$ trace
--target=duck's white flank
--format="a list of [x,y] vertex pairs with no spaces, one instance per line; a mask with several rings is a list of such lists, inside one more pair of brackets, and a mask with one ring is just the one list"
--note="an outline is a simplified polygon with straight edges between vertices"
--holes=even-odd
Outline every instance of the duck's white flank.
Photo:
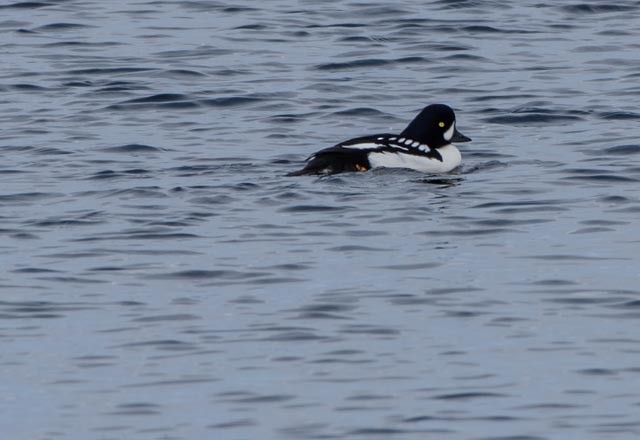
[[437,149],[442,157],[442,162],[436,159],[422,156],[403,153],[387,152],[374,152],[369,154],[368,158],[370,163],[373,168],[379,167],[398,168],[407,168],[426,173],[445,173],[454,169],[460,165],[461,161],[461,153],[452,143]]

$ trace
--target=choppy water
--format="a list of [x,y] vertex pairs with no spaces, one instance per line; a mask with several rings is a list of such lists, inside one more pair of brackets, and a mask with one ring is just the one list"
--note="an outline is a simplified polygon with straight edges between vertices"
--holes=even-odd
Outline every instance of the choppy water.
[[[268,2],[43,0],[0,5],[0,152],[0,286],[0,423],[6,439],[498,439],[631,439],[640,436],[639,236],[640,186],[640,2],[439,0],[430,2],[280,1]],[[456,108],[459,128],[475,142],[462,145],[464,166],[458,173],[437,177],[396,170],[318,178],[286,178],[309,153],[350,137],[383,131],[401,131],[422,106],[442,101]]]

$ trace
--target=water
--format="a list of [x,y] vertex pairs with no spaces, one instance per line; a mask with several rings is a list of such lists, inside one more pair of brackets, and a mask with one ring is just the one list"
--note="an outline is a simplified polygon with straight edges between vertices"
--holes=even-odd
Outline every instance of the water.
[[[7,439],[427,439],[636,439],[640,433],[639,285],[637,218],[640,209],[639,2],[540,2],[445,0],[426,2],[261,2],[18,0],[0,5],[1,53],[0,104],[0,265],[0,424]],[[400,132],[424,105],[445,102],[456,108],[459,129],[475,141],[462,145],[463,169],[446,176],[427,176],[404,170],[383,170],[321,178],[286,178],[309,153],[351,137],[378,132]]]

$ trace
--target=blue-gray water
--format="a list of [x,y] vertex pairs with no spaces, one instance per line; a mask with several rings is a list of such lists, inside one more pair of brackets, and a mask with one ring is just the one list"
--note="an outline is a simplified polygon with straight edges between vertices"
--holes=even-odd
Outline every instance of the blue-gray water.
[[[0,286],[0,423],[3,440],[157,439],[636,439],[640,434],[640,272],[639,268],[640,162],[640,1],[504,1],[444,0],[425,2],[181,1],[14,0],[0,5]],[[376,132],[401,131],[423,105],[445,102],[457,109],[458,127],[475,141],[463,145],[463,169],[440,178],[407,171],[379,171],[322,178],[287,178],[309,153],[348,138]]]

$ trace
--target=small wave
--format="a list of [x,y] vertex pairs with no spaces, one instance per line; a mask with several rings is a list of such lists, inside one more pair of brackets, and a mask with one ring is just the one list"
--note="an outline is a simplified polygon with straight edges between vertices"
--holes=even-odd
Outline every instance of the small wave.
[[328,251],[341,253],[358,252],[365,252],[363,253],[372,252],[383,252],[388,250],[385,248],[377,248],[368,246],[356,245],[344,245],[340,246],[331,247],[327,248]]
[[[175,313],[177,314],[156,315],[150,316],[146,316],[132,319],[135,322],[153,322],[176,321],[188,321],[201,319],[201,317],[197,315],[185,313]],[[191,344],[184,344],[188,347],[191,347]]]
[[379,59],[371,59],[357,60],[339,63],[329,63],[317,65],[314,69],[321,70],[336,70],[353,69],[384,66],[392,64],[423,63],[428,62],[424,57],[406,57],[393,60]]
[[210,425],[207,426],[208,429],[227,429],[234,428],[253,427],[259,425],[255,420],[247,418],[242,419],[235,419],[223,422]]
[[279,123],[277,124],[296,123],[302,121],[307,117],[305,115],[297,114],[281,114],[279,115],[274,115],[267,118],[270,122]]
[[482,398],[486,398],[509,397],[505,394],[488,392],[463,392],[459,393],[444,394],[432,397],[433,399],[442,400],[466,400]]
[[257,404],[268,403],[285,402],[293,399],[297,396],[291,395],[278,394],[270,395],[259,395],[251,393],[246,393],[246,395],[241,396],[232,398],[228,398],[224,399],[226,402],[230,402],[247,404],[251,403],[252,404],[259,403]]
[[622,303],[618,303],[614,305],[613,305],[609,307],[615,308],[626,309],[636,309],[640,308],[640,300],[629,300],[631,301],[626,301]]
[[238,280],[244,280],[248,278],[263,277],[271,274],[267,272],[247,272],[228,270],[205,270],[194,269],[190,270],[187,270],[162,274],[155,274],[149,277],[156,279],[215,279]]
[[454,54],[443,58],[450,61],[460,60],[469,61],[489,61],[485,58],[480,56],[468,54]]
[[58,41],[56,42],[43,44],[42,47],[48,47],[46,48],[57,47],[85,47],[98,48],[116,46],[120,46],[124,43],[112,42],[98,42],[76,41]]
[[631,144],[629,145],[621,145],[608,148],[604,150],[604,153],[610,155],[620,155],[625,156],[635,154],[640,154],[640,144]]
[[602,119],[609,120],[636,120],[640,119],[640,114],[631,112],[606,112],[608,113],[603,113],[599,115]]
[[194,70],[182,69],[172,69],[164,72],[163,73],[164,75],[172,77],[206,77],[207,75],[203,73]]
[[479,208],[483,209],[492,208],[515,207],[515,206],[526,207],[538,206],[543,208],[549,206],[558,205],[562,205],[566,203],[566,200],[556,199],[549,199],[547,200],[526,200],[503,202],[489,202],[476,205],[473,205],[472,208]]
[[169,102],[151,103],[143,104],[145,103],[136,104],[132,103],[126,104],[114,104],[109,106],[104,109],[108,110],[115,110],[117,111],[126,110],[159,109],[173,109],[175,110],[196,108],[200,106],[197,103],[192,101],[178,101],[174,102]]
[[600,368],[591,368],[587,369],[583,369],[575,371],[579,374],[582,374],[592,376],[602,376],[617,375],[618,371],[612,369]]
[[15,273],[35,274],[46,273],[60,273],[60,271],[51,269],[32,267],[25,267],[27,268],[22,268],[13,270],[10,272]]
[[433,178],[422,178],[414,180],[412,182],[423,184],[439,186],[448,187],[457,185],[465,179],[457,178]]
[[38,148],[34,148],[33,150],[34,154],[41,155],[63,155],[74,154],[70,151],[62,150],[58,148],[50,147],[40,147]]
[[422,270],[427,269],[431,269],[442,266],[442,263],[417,263],[413,264],[397,264],[393,265],[393,264],[381,266],[374,266],[375,269],[387,270],[406,271]]
[[491,228],[484,228],[472,229],[471,228],[456,230],[448,230],[426,231],[421,233],[421,235],[436,236],[458,236],[462,237],[490,235],[497,234],[514,233],[523,232],[518,230],[509,228],[497,227]]
[[[498,100],[521,100],[535,98],[537,95],[529,94],[518,94],[512,93],[514,94],[509,94],[499,95],[495,94],[489,95],[481,95],[468,98],[471,101],[478,102]],[[483,110],[486,112],[487,110]]]
[[582,4],[577,4],[561,6],[560,9],[566,12],[574,14],[594,14],[618,12],[623,12],[632,11],[637,9],[637,7],[628,5],[614,4],[594,4],[580,3]]
[[235,30],[267,30],[268,26],[258,23],[253,23],[255,24],[250,24],[238,26],[233,28]]
[[473,8],[486,7],[488,2],[485,0],[439,0],[434,3],[441,4],[446,9],[458,9]]
[[40,86],[32,84],[21,83],[19,84],[14,84],[9,86],[11,89],[23,91],[41,91],[48,90],[47,88]]
[[172,102],[188,100],[190,98],[186,95],[180,94],[162,93],[164,94],[158,94],[142,98],[138,98],[126,101],[120,104],[148,103]]
[[89,87],[94,86],[94,83],[91,81],[71,81],[61,84],[65,87]]
[[495,116],[484,119],[485,122],[497,124],[512,125],[538,125],[543,124],[547,125],[554,124],[561,124],[570,121],[580,121],[584,119],[579,116],[566,113],[562,113],[543,109],[533,109],[514,112],[510,114]]
[[131,169],[127,170],[117,171],[109,170],[105,170],[94,173],[89,179],[92,180],[97,180],[112,179],[122,177],[129,177],[137,175],[147,174],[148,172],[147,170],[139,169]]
[[231,203],[237,200],[233,197],[222,194],[212,196],[203,196],[197,197],[190,199],[190,203],[201,205],[221,205]]
[[247,75],[252,73],[248,70],[225,68],[215,70],[209,71],[209,74],[218,76],[227,77],[243,75]]
[[119,68],[95,68],[81,69],[71,70],[66,73],[77,75],[106,75],[121,74],[136,73],[152,71],[158,69],[150,68],[137,68],[131,67],[129,68],[123,67]]
[[[147,403],[133,403],[131,404],[124,404],[118,405],[116,411],[110,411],[105,414],[112,416],[137,416],[158,415],[162,414],[160,405],[158,405]],[[102,366],[106,364],[100,362],[98,365]],[[112,365],[112,363],[107,363],[107,365]],[[95,365],[90,363],[89,365]]]
[[238,96],[234,97],[227,97],[208,99],[201,100],[198,102],[206,106],[215,107],[229,107],[238,106],[260,102],[264,100],[263,98],[255,97],[249,97]]
[[[224,7],[222,8],[222,12],[229,13],[239,13],[256,11],[256,8],[254,8],[246,6],[227,6],[229,7]],[[220,7],[218,6],[216,5],[216,7]]]
[[532,31],[521,30],[505,29],[501,29],[489,26],[477,25],[468,25],[470,26],[465,26],[461,28],[464,31],[472,33],[502,34],[524,34],[537,33]]
[[269,98],[257,96],[238,96],[203,99],[197,99],[188,95],[167,93],[163,93],[141,98],[137,98],[110,105],[105,109],[110,110],[132,110],[160,108],[183,109],[187,108],[210,107],[217,107],[226,108],[246,105],[264,101]]
[[586,261],[603,261],[620,260],[624,261],[631,260],[631,258],[608,257],[597,257],[584,255],[564,254],[544,254],[540,255],[534,255],[530,256],[516,257],[517,258],[539,260],[543,260],[560,262],[573,261],[579,262]]
[[39,32],[44,31],[70,30],[75,29],[88,28],[92,26],[74,23],[51,23],[53,24],[48,24],[34,29]]
[[126,241],[133,240],[167,240],[171,241],[180,239],[201,238],[200,235],[188,233],[163,233],[159,232],[157,233],[149,232],[151,233],[131,232],[133,233],[128,233],[107,235],[103,234],[74,239],[70,241],[77,242],[94,242],[118,240],[122,240]]
[[389,438],[398,437],[401,435],[405,436],[411,433],[411,431],[397,428],[376,428],[368,427],[366,428],[362,428],[356,429],[346,432],[345,438],[351,437],[364,438]]
[[[614,195],[615,196],[604,196],[599,198],[598,200],[609,204],[624,204],[631,203],[633,200],[627,197]],[[620,224],[613,222],[607,222],[603,220],[598,221],[594,220],[589,223],[585,222],[582,223],[589,224]]]
[[256,8],[245,6],[223,6],[220,2],[202,1],[181,1],[176,4],[181,8],[196,11],[202,12],[207,11],[213,11],[229,13],[239,13],[256,11]]
[[252,166],[251,164],[233,163],[234,162],[240,162],[248,159],[244,158],[217,158],[217,161],[224,162],[230,162],[225,164],[205,165],[184,165],[182,166],[169,168],[167,171],[174,173],[181,177],[186,177],[212,174],[225,169],[234,169],[243,170]]
[[386,114],[376,109],[365,107],[359,107],[355,108],[343,110],[332,113],[333,115],[348,116],[375,116],[386,115]]
[[562,179],[567,180],[579,180],[595,182],[609,182],[613,183],[632,182],[637,182],[640,180],[632,178],[618,175],[602,174],[593,174],[591,175],[581,175],[565,177]]
[[295,205],[293,206],[287,207],[280,210],[280,212],[296,213],[297,212],[309,212],[307,213],[316,212],[330,212],[343,211],[349,208],[344,207],[333,206],[319,205]]
[[34,319],[40,319],[59,318],[64,316],[66,312],[73,311],[92,310],[96,308],[80,303],[59,303],[47,301],[0,301],[0,319],[23,319],[27,318]]
[[0,5],[0,9],[34,9],[46,7],[50,6],[54,6],[54,3],[44,2],[20,2],[7,5]]
[[368,25],[361,23],[345,22],[343,23],[320,24],[315,24],[307,25],[306,28],[356,28],[365,27]]
[[101,150],[107,152],[122,153],[142,153],[157,152],[164,151],[162,149],[146,145],[140,144],[127,144],[125,145],[118,146],[112,147],[104,148]]
[[153,55],[165,58],[169,58],[173,60],[180,59],[200,59],[214,57],[228,54],[234,52],[228,49],[221,49],[217,47],[209,46],[203,46],[196,49],[184,50],[171,50],[158,52]]
[[94,220],[66,218],[50,218],[43,220],[26,222],[27,225],[41,228],[62,227],[76,226],[95,225],[100,224],[105,222],[99,219]]
[[0,195],[0,203],[28,202],[39,200],[46,199],[53,197],[58,197],[63,194],[54,193],[34,192],[24,193],[8,194]]

